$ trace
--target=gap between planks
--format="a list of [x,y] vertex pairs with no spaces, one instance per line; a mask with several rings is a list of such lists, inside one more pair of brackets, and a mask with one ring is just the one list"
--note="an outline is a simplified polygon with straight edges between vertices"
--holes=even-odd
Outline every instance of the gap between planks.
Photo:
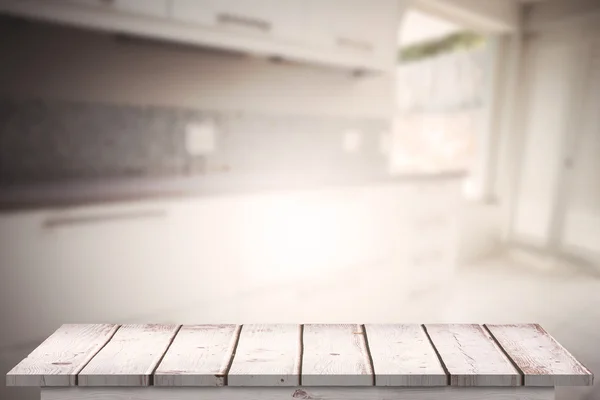
[[228,384],[228,378],[229,372],[231,369],[237,348],[238,347],[242,329],[243,329],[243,325],[238,325],[234,333],[234,343],[232,348],[232,352],[226,368],[224,372],[223,381],[225,386],[229,385]]
[[443,360],[438,350],[434,344],[432,339],[427,330],[426,326],[422,323],[421,328],[425,334],[431,347],[435,353],[438,360],[446,376],[446,385],[449,386],[451,385],[451,375],[448,370],[448,369]]
[[154,385],[155,375],[156,371],[157,371],[161,364],[176,338],[183,326],[184,325],[178,325],[173,335],[170,339],[168,345],[167,345],[165,350],[161,356],[160,356],[149,377],[149,386],[153,386]]
[[487,324],[483,324],[482,326],[484,330],[488,333],[490,337],[495,343],[500,350],[508,360],[516,371],[520,374],[520,380],[519,384],[524,387],[525,383],[525,375],[524,371],[520,368],[507,351],[498,340],[493,333],[489,328]]
[[366,354],[372,373],[372,386],[376,386],[377,385],[376,380],[376,374],[375,367],[371,350],[369,344],[368,336],[367,333],[366,328],[364,324],[362,324],[361,326],[360,324],[361,331],[364,338],[364,341],[366,350]]

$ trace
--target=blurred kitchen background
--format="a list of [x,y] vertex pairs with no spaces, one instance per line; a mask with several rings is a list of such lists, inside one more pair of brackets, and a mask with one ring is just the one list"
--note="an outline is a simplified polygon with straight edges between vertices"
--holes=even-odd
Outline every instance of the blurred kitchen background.
[[[0,0],[0,373],[4,374],[61,324],[95,322],[245,323],[249,322],[314,323],[539,322],[598,376],[600,369],[600,1],[587,0]],[[600,399],[600,387],[559,389],[559,400]],[[1,386],[0,399],[37,400],[37,390]]]

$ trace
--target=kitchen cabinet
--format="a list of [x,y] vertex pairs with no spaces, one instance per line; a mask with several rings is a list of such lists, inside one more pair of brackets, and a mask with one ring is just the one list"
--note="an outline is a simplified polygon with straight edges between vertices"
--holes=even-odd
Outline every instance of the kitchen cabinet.
[[375,3],[361,0],[118,0],[0,0],[0,12],[23,17],[103,31],[244,53],[270,58],[279,58],[301,63],[334,67],[345,71],[386,72],[392,70],[395,66],[397,31],[401,15],[401,3],[396,0],[380,0]]
[[523,93],[525,100],[523,130],[524,141],[520,157],[522,161],[520,167],[512,232],[516,240],[527,244],[543,247],[550,245],[554,215],[560,189],[559,184],[566,133],[568,129],[570,109],[574,102],[573,93],[576,74],[575,65],[577,54],[570,48],[562,43],[541,40],[530,40],[526,57],[528,69],[527,83]]
[[222,304],[228,304],[228,314],[235,318],[237,305],[234,296],[238,292],[239,273],[241,266],[245,261],[240,249],[240,241],[248,221],[240,220],[240,200],[236,197],[217,197],[192,197],[188,199],[171,202],[169,210],[170,231],[169,244],[171,255],[170,273],[176,277],[176,284],[179,292],[185,294],[189,304],[210,304],[217,300]]
[[[3,267],[0,279],[0,300],[17,304],[12,320],[20,331],[29,332],[27,337],[9,337],[11,343],[38,339],[40,332],[29,328],[35,314],[35,329],[42,329],[69,321],[87,321],[113,319],[132,321],[148,319],[180,301],[185,301],[172,283],[173,278],[170,261],[168,212],[161,204],[116,203],[116,204],[66,208],[57,210],[44,210],[2,215],[0,219],[0,263]],[[16,333],[7,329],[2,334],[10,336]]]
[[48,212],[39,229],[52,243],[55,259],[51,267],[53,276],[46,283],[56,291],[60,291],[63,298],[70,304],[69,319],[88,318],[88,313],[92,313],[97,320],[120,318],[128,320],[142,319],[171,306],[177,299],[172,293],[177,291],[170,284],[172,279],[168,245],[169,225],[167,208],[159,204],[145,204],[127,203],[81,207]]
[[171,6],[170,17],[177,21],[194,24],[202,25],[206,27],[213,27],[217,25],[219,9],[217,0],[171,0]]
[[375,8],[373,2],[361,0],[307,0],[308,9],[307,38],[316,46],[320,46],[330,51],[362,58],[373,59],[386,63],[392,62],[396,54],[395,49],[397,45],[397,31],[400,19],[400,12],[397,8],[399,3],[395,0],[379,0]]
[[393,182],[367,186],[286,192],[201,196],[155,201],[122,202],[3,214],[0,218],[0,302],[19,304],[8,311],[12,325],[0,331],[0,338],[9,344],[38,339],[48,329],[66,321],[87,322],[107,320],[118,322],[172,322],[176,316],[190,322],[204,321],[210,323],[236,322],[253,315],[259,317],[252,307],[269,304],[269,293],[280,297],[283,303],[269,307],[273,313],[283,312],[286,305],[309,301],[293,316],[311,315],[314,303],[313,290],[333,307],[343,306],[335,299],[344,294],[375,291],[391,295],[398,291],[410,292],[445,282],[454,272],[458,230],[456,225],[461,181],[458,177],[424,182]]
[[171,15],[175,20],[196,23],[227,33],[261,36],[277,41],[293,43],[298,43],[302,40],[303,34],[304,3],[300,0],[288,0],[282,5],[282,0],[172,0]]
[[413,282],[413,286],[418,289],[420,286],[446,282],[454,273],[457,259],[459,242],[459,222],[461,199],[461,179],[450,179],[448,180],[436,180],[420,182],[410,186],[408,191],[403,198],[406,209],[399,239],[403,248],[402,263],[409,272],[409,280]]
[[115,12],[143,16],[149,16],[166,18],[168,14],[168,0],[145,0],[141,1],[137,0],[61,0],[75,7],[87,7],[93,10],[107,12]]
[[65,300],[62,291],[56,291],[47,284],[57,277],[52,270],[58,261],[58,254],[54,245],[53,238],[47,235],[42,228],[46,213],[42,211],[7,213],[0,214],[0,304],[15,306],[3,308],[2,318],[11,324],[4,324],[0,330],[0,342],[7,347],[36,340],[48,332],[43,328],[53,326],[48,322],[52,317],[52,305]]
[[600,39],[590,46],[587,56],[582,57],[587,73],[583,74],[585,81],[585,87],[582,94],[583,106],[579,109],[580,115],[578,119],[579,129],[574,129],[572,149],[568,155],[572,164],[568,166],[565,182],[567,189],[563,191],[565,198],[564,215],[562,215],[564,230],[562,234],[562,246],[565,251],[583,256],[598,265],[600,260],[600,177],[598,173],[600,169],[600,103]]

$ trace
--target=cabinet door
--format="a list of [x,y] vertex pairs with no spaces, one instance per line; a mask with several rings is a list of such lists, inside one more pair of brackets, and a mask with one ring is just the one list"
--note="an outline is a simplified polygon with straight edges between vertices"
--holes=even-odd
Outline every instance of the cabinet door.
[[80,6],[93,7],[100,10],[121,12],[148,16],[163,17],[167,17],[168,13],[168,0],[145,0],[141,1],[137,0],[65,0],[68,2]]
[[341,53],[352,54],[358,57],[373,58],[380,60],[391,61],[395,53],[397,30],[400,24],[400,12],[398,8],[398,2],[394,0],[382,0],[375,2],[360,0],[307,0],[310,8],[307,34],[313,45],[324,46]]
[[61,316],[66,320],[127,320],[132,321],[153,318],[163,310],[171,308],[180,300],[178,289],[171,284],[173,277],[170,270],[168,242],[168,220],[166,210],[158,205],[113,205],[98,207],[88,207],[50,213],[43,223],[44,234],[52,241],[56,256],[56,263],[47,267],[53,271],[46,281],[47,286],[58,293],[63,302],[68,302],[68,315]]
[[208,319],[214,321],[213,317],[221,317],[220,321],[233,320],[238,320],[236,315],[239,266],[243,260],[240,249],[240,235],[243,233],[239,225],[239,201],[237,197],[224,197],[217,196],[210,198],[202,197],[176,202],[171,206],[169,216],[171,227],[171,235],[169,239],[171,252],[171,272],[179,278],[177,284],[181,292],[190,294],[190,304],[209,304],[209,309],[196,310],[197,320]]
[[517,189],[513,225],[513,234],[516,240],[537,246],[545,246],[549,244],[559,189],[559,178],[562,168],[563,146],[569,122],[569,117],[573,100],[573,66],[576,55],[570,47],[560,44],[547,42],[530,42],[526,60],[527,74],[525,93],[526,102],[524,110],[523,149],[521,155],[520,175]]
[[171,17],[178,21],[187,22],[200,25],[213,26],[217,24],[217,16],[219,9],[218,0],[172,0],[171,7]]
[[600,174],[600,107],[600,40],[590,52],[591,59],[589,63],[590,67],[585,88],[583,107],[581,111],[581,129],[577,130],[574,146],[574,152],[571,156],[573,165],[568,176],[568,184],[563,236],[562,234],[563,245],[569,251],[581,254],[592,259],[600,260]]
[[281,41],[299,41],[303,35],[303,19],[305,15],[303,1],[294,0],[173,0],[172,15],[176,20],[200,23],[221,30],[250,35],[265,35]]
[[52,270],[57,264],[57,255],[51,239],[41,228],[45,216],[43,212],[30,212],[4,213],[0,216],[0,304],[3,304],[3,323],[0,332],[0,341],[3,347],[22,346],[26,343],[40,340],[56,326],[56,321],[50,321],[57,311],[51,305],[64,309],[64,303],[61,292],[53,288],[49,284],[55,275]]
[[305,15],[303,8],[303,2],[296,0],[247,0],[243,1],[235,0],[219,0],[219,12],[217,16],[219,25],[225,29],[237,30],[241,32],[249,32],[253,31],[271,34],[276,39],[282,41],[293,41],[301,39],[303,32],[302,19]]
[[406,267],[410,272],[410,278],[417,286],[441,283],[451,277],[455,270],[456,252],[459,243],[458,232],[458,218],[461,194],[461,179],[448,179],[410,184],[411,192],[407,193],[406,206],[408,210],[405,216],[403,244],[406,248],[405,259]]

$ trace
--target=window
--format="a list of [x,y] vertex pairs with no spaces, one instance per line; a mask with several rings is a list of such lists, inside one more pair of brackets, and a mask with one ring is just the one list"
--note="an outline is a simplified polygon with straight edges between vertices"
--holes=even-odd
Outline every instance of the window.
[[457,25],[414,11],[409,11],[405,17],[401,30],[397,72],[397,102],[391,163],[392,174],[410,171],[429,171],[466,170],[471,178],[466,181],[465,194],[470,196],[477,192],[480,185],[481,167],[480,155],[483,136],[487,134],[484,123],[487,116],[487,105],[488,65],[490,58],[490,47],[485,37],[473,32],[463,30]]

